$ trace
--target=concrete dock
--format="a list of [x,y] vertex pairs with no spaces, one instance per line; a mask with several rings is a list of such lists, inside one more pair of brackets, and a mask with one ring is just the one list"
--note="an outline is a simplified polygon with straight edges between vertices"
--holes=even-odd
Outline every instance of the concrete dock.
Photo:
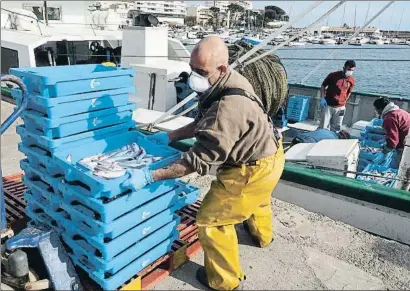
[[[272,207],[276,238],[270,246],[264,249],[252,247],[252,242],[241,226],[237,226],[238,238],[240,245],[240,258],[242,267],[247,277],[244,286],[245,290],[326,289],[366,290],[397,289],[405,290],[410,288],[410,246],[376,236],[343,223],[315,213],[309,212],[297,206],[277,199],[272,199]],[[195,279],[196,269],[203,264],[203,252],[184,265],[162,281],[154,288],[158,290],[181,290],[204,289]],[[1,137],[1,163],[4,176],[20,172],[19,161],[25,156],[17,151],[17,143],[21,140],[15,132],[15,124],[22,124],[20,119]],[[183,179],[201,187],[201,196],[205,195],[214,176],[198,177],[195,173]],[[14,106],[1,101],[1,119],[2,123],[11,113]]]

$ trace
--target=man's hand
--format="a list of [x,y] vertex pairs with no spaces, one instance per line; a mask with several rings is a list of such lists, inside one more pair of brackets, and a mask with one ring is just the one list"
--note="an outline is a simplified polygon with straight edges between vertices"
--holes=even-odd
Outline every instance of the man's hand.
[[123,186],[130,189],[134,191],[137,191],[154,182],[152,174],[152,172],[146,168],[144,169],[137,169],[127,170],[127,174],[129,175],[129,178],[122,183],[122,187]]
[[151,135],[147,135],[148,140],[158,143],[158,144],[167,145],[171,142],[170,141],[168,133],[164,132],[159,132]]

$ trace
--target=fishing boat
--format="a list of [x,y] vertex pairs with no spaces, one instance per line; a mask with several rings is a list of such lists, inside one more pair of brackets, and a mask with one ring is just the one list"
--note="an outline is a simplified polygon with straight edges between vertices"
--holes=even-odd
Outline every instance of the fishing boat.
[[383,38],[380,34],[374,34],[370,37],[369,44],[380,45],[381,45],[385,44],[385,40]]
[[245,36],[241,39],[245,42],[253,45],[259,45],[262,41],[262,40],[258,38],[260,37]]
[[320,44],[322,40],[322,37],[316,37],[312,39],[311,42],[313,44]]
[[300,41],[292,41],[290,42],[286,45],[284,46],[293,47],[301,47],[306,45],[306,42]]
[[327,45],[334,45],[336,44],[336,40],[334,38],[333,34],[326,33],[322,36],[324,37],[319,41],[320,44]]

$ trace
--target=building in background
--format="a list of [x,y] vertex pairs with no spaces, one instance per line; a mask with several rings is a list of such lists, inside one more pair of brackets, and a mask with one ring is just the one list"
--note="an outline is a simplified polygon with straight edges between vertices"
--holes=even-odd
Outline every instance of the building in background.
[[228,10],[228,6],[231,4],[237,4],[243,7],[247,10],[252,10],[253,6],[253,5],[252,1],[236,0],[230,0],[228,1],[205,1],[205,6],[210,7],[216,7],[220,9],[220,11],[226,13]]
[[201,25],[205,25],[209,20],[212,16],[212,12],[209,9],[209,7],[201,5],[197,5],[193,6],[187,7],[187,18],[194,18],[195,20],[195,24]]
[[160,22],[164,22],[183,25],[184,24],[184,20],[186,16],[186,7],[184,1],[135,1],[133,9],[140,10],[144,12],[150,13],[156,16]]
[[47,14],[47,19],[50,24],[80,24],[91,23],[91,14],[88,8],[94,1],[47,1],[47,11],[45,10],[44,1],[30,1],[1,1],[1,8],[10,10],[21,9],[27,10],[33,12],[37,19],[44,22]]

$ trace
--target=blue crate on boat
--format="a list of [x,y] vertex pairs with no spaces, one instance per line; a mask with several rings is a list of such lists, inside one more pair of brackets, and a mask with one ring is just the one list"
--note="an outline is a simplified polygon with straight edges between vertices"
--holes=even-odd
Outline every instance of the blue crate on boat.
[[360,143],[361,146],[367,146],[377,148],[382,148],[386,145],[386,141],[381,139],[376,141],[375,141],[368,139],[362,139]]
[[364,159],[359,159],[357,168],[357,172],[363,172],[364,169],[370,164],[371,164],[371,161]]
[[[381,165],[369,164],[363,171],[364,174],[369,174],[374,171],[381,173],[388,171],[389,171],[395,174],[390,178],[395,179],[397,176],[398,172],[399,171],[395,169],[382,166]],[[373,180],[366,180],[369,179],[365,176],[360,176],[359,174],[356,179],[372,184],[378,184],[383,185],[387,187],[393,187],[395,183],[395,180],[391,180],[390,182],[383,184],[380,183]]]
[[359,158],[362,159],[368,160],[373,163],[375,164],[379,164],[383,162],[387,156],[382,152],[373,153],[362,150],[361,150],[359,154]]
[[134,103],[130,103],[124,106],[110,108],[59,118],[48,118],[36,111],[32,110],[25,110],[22,114],[22,118],[24,121],[25,127],[28,131],[51,138],[59,138],[77,134],[109,126],[128,122],[132,120],[132,112],[136,107]]
[[189,186],[183,182],[172,179],[164,180],[155,188],[148,188],[133,192],[128,191],[119,195],[114,199],[101,199],[83,195],[64,183],[64,176],[53,177],[47,174],[45,168],[36,169],[30,166],[28,160],[22,160],[20,163],[21,169],[25,172],[24,183],[31,189],[35,188],[39,192],[46,192],[48,197],[53,197],[68,205],[67,207],[73,206],[73,208],[95,219],[100,222],[106,223],[114,221],[126,213],[149,201],[166,193],[169,193],[175,196],[179,195],[183,192],[191,192],[195,191],[199,192],[199,189],[193,186]]
[[386,136],[383,134],[372,133],[365,131],[364,135],[363,133],[363,138],[369,140],[377,142],[382,141],[386,139]]
[[289,120],[298,122],[306,120],[308,117],[309,108],[310,102],[310,96],[290,96],[288,100],[287,110],[286,111],[286,115]]
[[[157,233],[152,234],[141,241],[145,246],[150,245],[149,251],[143,252],[147,249],[137,248],[138,244],[126,250],[115,258],[109,261],[102,260],[98,257],[98,253],[91,253],[84,251],[88,249],[86,244],[78,244],[75,240],[69,239],[63,234],[63,240],[69,255],[75,264],[79,266],[89,274],[91,278],[107,290],[114,290],[127,281],[143,269],[160,257],[168,253],[171,249],[173,243],[178,237],[178,233],[175,229],[178,220],[175,220],[169,224],[173,228],[171,234],[167,233],[171,229],[168,225]],[[28,205],[27,212],[28,216],[36,222],[48,225],[60,233],[62,233],[61,228],[56,226],[55,220],[44,212],[38,211],[40,209],[30,209],[37,203],[33,203]],[[162,234],[169,235],[162,241],[158,243]],[[141,255],[138,257],[132,257],[132,255]],[[75,251],[70,247],[74,246]],[[104,269],[104,266],[111,269]]]
[[[392,164],[397,158],[397,154],[398,154],[397,150],[391,150],[386,156],[386,158],[381,165],[385,167],[392,168],[393,165]],[[396,166],[395,164],[394,166]]]
[[44,97],[59,97],[90,92],[123,88],[133,86],[133,78],[136,74],[134,69],[121,67],[114,67],[97,64],[91,64],[87,65],[75,65],[65,66],[43,67],[13,68],[10,69],[10,74],[17,76],[25,83],[30,93],[36,93]]
[[[95,111],[112,107],[126,106],[129,98],[129,93],[135,93],[135,87],[127,87],[118,89],[71,95],[61,97],[49,98],[43,97],[37,94],[33,94],[29,95],[29,102],[27,108],[40,112],[49,118],[59,118],[91,111]],[[12,89],[12,95],[16,98],[18,106],[21,102],[22,96],[20,89]]]
[[382,135],[386,134],[385,133],[385,131],[383,127],[382,128],[383,122],[383,120],[381,119],[374,119],[365,127],[366,132],[371,133]]
[[[162,159],[149,165],[148,168],[152,170],[162,168],[171,164],[180,158],[181,154],[179,151],[165,145],[158,144],[147,139],[145,135],[137,131],[131,131],[118,135],[114,135],[105,139],[91,142],[71,149],[58,151],[54,156],[54,163],[61,169],[60,173],[64,175],[67,183],[71,185],[80,184],[85,187],[77,187],[73,189],[83,194],[94,197],[104,197],[111,198],[130,189],[121,185],[128,177],[127,175],[114,179],[107,180],[93,175],[91,170],[78,162],[84,158],[98,154],[110,152],[128,144],[135,142],[146,150],[147,153],[158,157],[162,157]],[[146,187],[157,187],[158,183],[156,182]]]
[[51,138],[31,132],[26,129],[24,125],[20,125],[16,127],[16,131],[20,136],[23,144],[28,147],[32,146],[36,146],[41,148],[52,153],[58,150],[66,149],[80,145],[89,142],[106,138],[111,135],[126,132],[135,127],[136,122],[132,120],[131,121],[97,129],[69,136],[56,139]]

